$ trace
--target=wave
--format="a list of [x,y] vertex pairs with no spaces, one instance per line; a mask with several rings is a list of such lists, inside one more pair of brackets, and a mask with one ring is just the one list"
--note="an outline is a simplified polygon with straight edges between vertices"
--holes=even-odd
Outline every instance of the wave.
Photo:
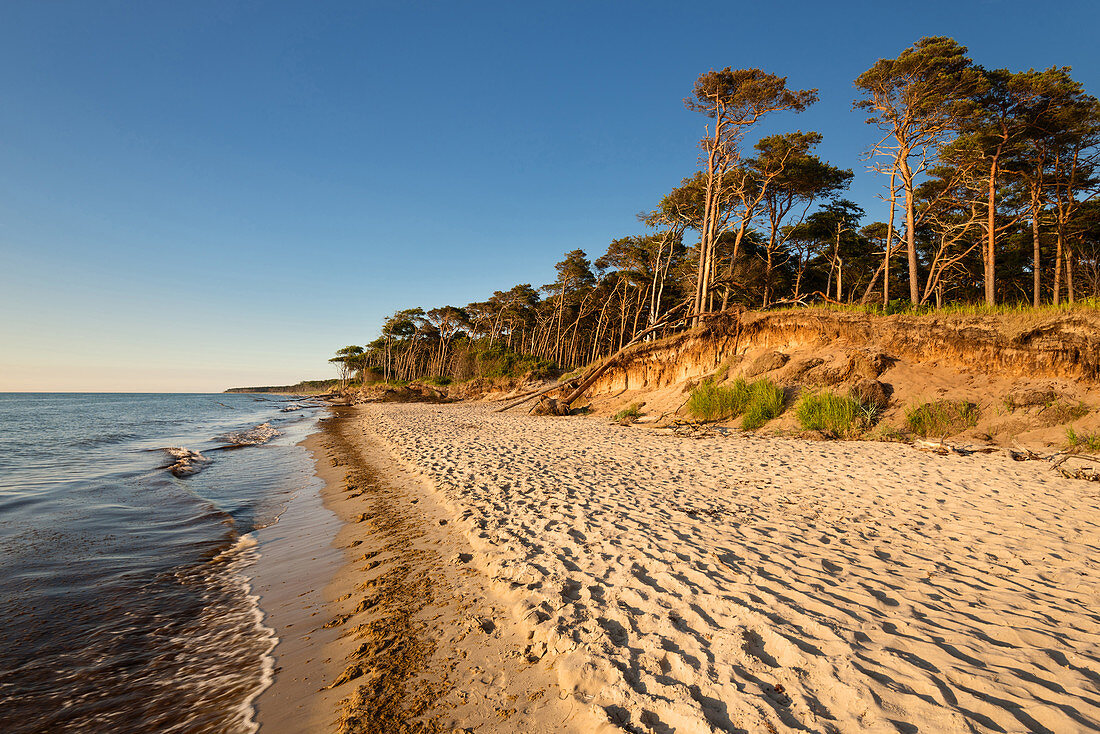
[[321,398],[314,396],[309,397],[292,399],[293,403],[280,409],[284,413],[294,412],[309,408],[314,408],[323,407],[325,403]]
[[202,470],[211,460],[196,451],[180,447],[167,447],[162,450],[177,461],[166,467],[173,475],[180,478],[190,476]]
[[279,435],[280,431],[270,425],[271,424],[266,422],[245,431],[231,432],[218,437],[228,442],[231,447],[243,446],[260,445]]
[[266,648],[262,650],[260,677],[254,688],[234,711],[234,716],[246,731],[252,734],[258,731],[259,725],[256,719],[255,700],[274,682],[275,666],[274,650],[279,641],[276,631],[265,622],[265,616],[260,604],[260,596],[254,592],[249,577],[243,572],[242,567],[253,565],[258,558],[258,542],[253,532],[240,537],[235,546],[228,551],[224,551],[215,561],[231,555],[231,567],[250,608],[254,633],[259,644]]

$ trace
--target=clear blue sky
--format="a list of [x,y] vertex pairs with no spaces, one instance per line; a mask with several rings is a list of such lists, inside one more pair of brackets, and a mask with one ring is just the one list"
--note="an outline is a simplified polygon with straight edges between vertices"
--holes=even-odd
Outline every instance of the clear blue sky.
[[697,75],[712,68],[757,66],[820,92],[821,101],[806,114],[778,116],[760,132],[813,128],[823,134],[822,156],[857,173],[850,195],[875,218],[882,182],[859,161],[874,133],[851,108],[854,78],[880,57],[895,55],[923,35],[953,35],[981,65],[1016,69],[1068,64],[1092,94],[1100,93],[1099,2],[1064,0],[1047,5],[1003,0],[898,3],[864,2],[346,2],[4,2],[0,17],[0,390],[219,390],[230,385],[283,383],[334,375],[326,360],[339,346],[372,340],[383,318],[398,308],[468,303],[521,282],[548,283],[561,253],[579,247],[596,257],[614,237],[639,231],[635,216],[695,169],[704,119],[681,105]]

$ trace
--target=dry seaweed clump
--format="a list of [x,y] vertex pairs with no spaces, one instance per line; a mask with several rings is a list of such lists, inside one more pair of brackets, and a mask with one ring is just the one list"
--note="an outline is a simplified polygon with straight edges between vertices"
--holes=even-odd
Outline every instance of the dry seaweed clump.
[[939,400],[917,404],[906,409],[905,426],[911,433],[924,437],[941,437],[953,435],[975,426],[980,418],[980,410],[976,404],[966,401]]

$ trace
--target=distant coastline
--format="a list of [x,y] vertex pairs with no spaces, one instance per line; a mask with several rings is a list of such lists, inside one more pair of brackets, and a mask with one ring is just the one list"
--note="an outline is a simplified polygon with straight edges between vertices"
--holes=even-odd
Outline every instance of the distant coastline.
[[302,395],[323,394],[338,389],[340,384],[339,379],[328,379],[326,380],[305,380],[293,385],[275,386],[237,387],[226,389],[224,393],[268,393]]

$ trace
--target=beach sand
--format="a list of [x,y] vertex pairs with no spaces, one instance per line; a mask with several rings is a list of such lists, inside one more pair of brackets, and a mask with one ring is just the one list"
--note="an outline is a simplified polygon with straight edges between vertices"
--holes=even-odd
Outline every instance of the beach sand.
[[336,539],[348,562],[325,591],[332,602],[321,630],[339,634],[323,651],[327,688],[314,700],[313,711],[331,730],[346,732],[426,732],[443,731],[588,732],[605,728],[601,711],[592,709],[558,684],[553,657],[534,650],[526,626],[509,615],[510,599],[500,593],[474,561],[476,554],[441,494],[417,472],[407,472],[371,430],[372,415],[360,409],[334,407],[319,436],[319,475],[326,480],[325,505],[346,522]]
[[594,731],[600,728],[652,732],[945,732],[1094,731],[1100,724],[1100,486],[1059,477],[1040,462],[1014,462],[1002,455],[937,456],[896,443],[814,442],[740,434],[692,439],[585,417],[545,418],[493,413],[488,405],[370,404],[340,409],[324,440],[337,465],[338,515],[349,521],[337,541],[358,559],[337,576],[342,599],[329,608],[344,636],[326,654],[357,676],[334,690],[353,701],[346,730]]

